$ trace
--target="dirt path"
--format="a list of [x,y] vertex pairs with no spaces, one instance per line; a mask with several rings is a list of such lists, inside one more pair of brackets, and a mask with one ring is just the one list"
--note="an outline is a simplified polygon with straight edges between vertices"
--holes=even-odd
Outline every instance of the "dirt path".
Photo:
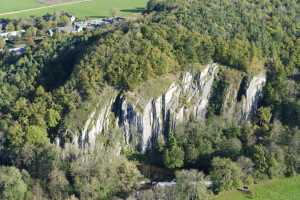
[[53,5],[45,6],[34,8],[21,10],[8,12],[2,13],[0,13],[0,16],[9,15],[17,14],[27,12],[39,10],[50,8],[62,6],[66,5],[70,5],[82,3],[93,1],[94,0],[79,0],[81,1],[69,2],[61,3]]

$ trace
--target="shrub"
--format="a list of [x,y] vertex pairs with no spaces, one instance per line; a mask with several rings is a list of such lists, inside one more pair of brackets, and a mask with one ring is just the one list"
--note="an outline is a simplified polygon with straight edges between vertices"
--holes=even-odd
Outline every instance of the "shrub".
[[215,188],[214,188],[216,192],[220,192],[225,190],[229,190],[241,186],[242,182],[241,183],[242,172],[239,166],[235,163],[229,159],[217,157],[213,159],[212,164],[212,168],[213,168],[210,174],[211,178],[214,183]]
[[20,172],[17,168],[13,167],[0,167],[0,193],[1,199],[10,200],[24,200],[26,196],[27,190],[27,186],[23,180]]

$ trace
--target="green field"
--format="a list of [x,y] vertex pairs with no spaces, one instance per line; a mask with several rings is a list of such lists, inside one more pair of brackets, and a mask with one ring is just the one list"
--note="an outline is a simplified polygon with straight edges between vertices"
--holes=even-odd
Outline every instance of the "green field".
[[134,13],[139,13],[145,6],[148,0],[74,0],[65,4],[60,3],[51,5],[39,3],[38,0],[0,0],[0,18],[4,18],[6,17],[11,18],[26,17],[34,15],[42,15],[46,13],[52,13],[56,12],[65,11],[70,13],[78,17],[104,17],[111,16],[112,10],[117,10],[122,16]]
[[300,200],[300,176],[296,177],[279,180],[267,181],[263,183],[250,187],[250,191],[252,192],[252,197],[244,194],[238,191],[234,191],[226,192],[222,194],[221,194],[214,200]]

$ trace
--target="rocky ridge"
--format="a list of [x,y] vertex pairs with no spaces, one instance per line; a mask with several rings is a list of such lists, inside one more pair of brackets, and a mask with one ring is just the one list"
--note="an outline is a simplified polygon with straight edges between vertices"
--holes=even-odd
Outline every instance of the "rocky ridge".
[[[206,118],[215,82],[220,70],[223,66],[214,63],[206,66],[198,73],[184,72],[181,78],[172,82],[166,90],[157,96],[146,99],[144,104],[138,104],[137,101],[133,101],[123,93],[116,94],[106,99],[105,103],[98,104],[85,121],[85,125],[79,132],[78,136],[74,138],[73,142],[82,148],[91,147],[95,145],[96,136],[109,129],[109,127],[116,127],[121,129],[124,135],[124,139],[127,144],[132,144],[137,147],[141,152],[145,152],[149,148],[160,138],[165,140],[169,132],[179,123],[192,118],[198,120],[205,120]],[[247,84],[242,84],[243,78],[238,79],[238,83],[231,82],[223,94],[222,113],[226,119],[230,117],[239,121],[244,121],[251,120],[259,105],[259,102],[263,94],[263,88],[266,82],[266,77],[265,73],[261,73],[251,77],[247,77]],[[242,88],[244,92],[241,98],[237,96]]]

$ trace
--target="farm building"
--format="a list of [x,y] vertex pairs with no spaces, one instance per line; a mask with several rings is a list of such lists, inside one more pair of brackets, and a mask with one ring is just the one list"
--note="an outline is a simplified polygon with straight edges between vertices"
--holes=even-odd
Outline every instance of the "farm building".
[[7,32],[0,33],[0,37],[5,38],[3,39],[7,39],[13,37],[13,38],[16,37],[21,37],[24,32],[25,34],[25,30],[21,30],[17,31]]

